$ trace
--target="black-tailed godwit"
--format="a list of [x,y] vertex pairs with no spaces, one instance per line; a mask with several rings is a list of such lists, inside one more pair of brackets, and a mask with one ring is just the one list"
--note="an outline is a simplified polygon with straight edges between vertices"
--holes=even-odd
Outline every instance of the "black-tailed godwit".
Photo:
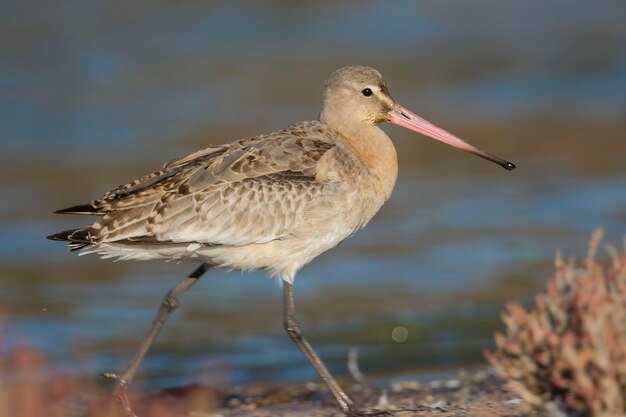
[[168,163],[160,170],[116,188],[90,203],[58,211],[58,213],[95,215],[97,219],[88,226],[62,232],[48,237],[54,240],[69,241],[70,249],[81,254],[94,253],[102,257],[126,260],[187,260],[201,262],[199,267],[165,295],[151,328],[123,374],[105,373],[117,381],[115,393],[129,415],[134,415],[126,393],[142,360],[166,319],[179,303],[180,296],[193,285],[210,266],[247,270],[262,268],[282,280],[284,295],[284,328],[328,386],[343,411],[348,414],[358,414],[352,401],[335,381],[302,333],[296,319],[293,291],[295,274],[306,264],[365,226],[391,195],[397,176],[397,155],[391,140],[377,125],[383,122],[389,122],[415,131],[494,162],[509,170],[515,169],[514,164],[482,151],[426,121],[400,105],[392,98],[380,73],[371,67],[351,66],[336,70],[327,81],[322,110],[318,120],[299,122],[274,132],[204,149]]

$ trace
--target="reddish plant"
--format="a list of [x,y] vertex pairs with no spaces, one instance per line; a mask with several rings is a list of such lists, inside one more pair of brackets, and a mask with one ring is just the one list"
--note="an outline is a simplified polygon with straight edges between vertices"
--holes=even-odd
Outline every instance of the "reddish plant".
[[559,253],[555,259],[556,274],[548,283],[546,293],[537,295],[533,306],[528,311],[516,303],[508,303],[502,318],[506,326],[505,334],[495,334],[496,348],[493,352],[485,352],[487,359],[508,382],[509,388],[523,398],[526,411],[557,405],[568,411],[596,417],[622,416],[626,414],[626,240],[622,252],[610,247],[606,248],[612,260],[606,268],[594,259],[603,235],[602,231],[596,231],[591,240],[588,254],[582,266],[577,267],[572,259],[565,262]]

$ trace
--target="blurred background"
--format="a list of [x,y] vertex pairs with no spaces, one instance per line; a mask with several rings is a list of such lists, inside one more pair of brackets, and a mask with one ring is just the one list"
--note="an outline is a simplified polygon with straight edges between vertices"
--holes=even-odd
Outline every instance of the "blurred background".
[[[50,356],[52,369],[84,376],[123,369],[151,320],[163,294],[196,266],[187,264],[113,262],[66,253],[65,245],[45,240],[47,234],[86,224],[87,218],[53,215],[51,211],[95,199],[112,187],[159,168],[166,161],[201,148],[277,129],[295,121],[317,118],[325,79],[337,68],[352,64],[372,65],[383,73],[395,98],[405,106],[472,143],[518,164],[518,170],[509,173],[493,164],[396,127],[383,127],[395,139],[401,170],[393,197],[366,229],[303,269],[295,280],[302,328],[334,373],[346,374],[345,357],[352,346],[359,347],[361,368],[366,375],[432,371],[482,363],[481,349],[491,346],[492,331],[500,328],[499,313],[506,299],[529,301],[551,274],[555,250],[581,257],[592,229],[604,226],[610,243],[619,244],[626,229],[626,3],[621,0],[591,2],[576,0],[505,2],[482,0],[263,2],[138,1],[85,0],[64,2],[21,1],[3,5],[0,23],[0,314],[4,323],[2,350],[30,342]],[[213,270],[185,297],[144,362],[138,382],[152,389],[203,381],[227,385],[317,378],[313,370],[281,329],[282,289],[261,272],[245,273]]]

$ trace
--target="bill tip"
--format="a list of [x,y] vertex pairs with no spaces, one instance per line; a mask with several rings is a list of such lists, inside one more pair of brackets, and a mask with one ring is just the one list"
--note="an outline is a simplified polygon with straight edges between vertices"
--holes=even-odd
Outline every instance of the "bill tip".
[[502,166],[507,170],[512,170],[516,169],[516,165],[513,163],[508,161],[504,161],[504,164]]

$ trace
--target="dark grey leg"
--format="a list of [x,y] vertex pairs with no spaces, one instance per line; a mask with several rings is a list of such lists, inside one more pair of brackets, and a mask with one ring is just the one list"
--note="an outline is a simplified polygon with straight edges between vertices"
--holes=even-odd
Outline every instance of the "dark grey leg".
[[127,415],[131,417],[137,417],[132,409],[128,398],[126,392],[147,352],[169,316],[178,307],[180,297],[204,274],[210,266],[204,263],[176,286],[166,293],[163,299],[150,329],[148,333],[142,341],[124,372],[120,375],[113,373],[103,373],[102,376],[117,380],[117,385],[114,391],[114,395],[121,403]]
[[293,291],[293,285],[283,280],[284,296],[284,328],[297,346],[301,350],[331,391],[342,410],[347,414],[355,412],[352,400],[348,396],[339,386],[303,335],[295,315],[295,309]]

